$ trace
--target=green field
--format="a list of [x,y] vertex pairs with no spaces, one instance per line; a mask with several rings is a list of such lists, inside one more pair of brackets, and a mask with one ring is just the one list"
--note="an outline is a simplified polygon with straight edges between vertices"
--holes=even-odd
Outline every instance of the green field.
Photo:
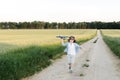
[[120,30],[102,30],[103,38],[104,40],[111,49],[116,55],[120,57]]
[[71,35],[75,36],[78,43],[80,44],[87,41],[96,36],[96,30],[85,30],[77,29],[61,30],[63,29],[59,30],[48,29],[46,30],[35,30],[31,29],[33,30],[0,30],[0,55],[0,80],[19,80],[24,77],[32,75],[37,72],[42,70],[46,67],[50,65],[52,63],[51,60],[56,59],[60,57],[66,53],[63,53],[64,48],[61,44],[61,40],[56,38],[56,35],[64,35],[71,36]]

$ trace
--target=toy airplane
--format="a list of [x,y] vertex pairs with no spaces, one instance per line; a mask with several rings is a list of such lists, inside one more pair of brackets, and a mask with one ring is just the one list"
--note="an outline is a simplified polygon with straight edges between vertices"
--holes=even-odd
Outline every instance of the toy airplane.
[[68,36],[56,36],[57,38],[64,39],[64,40],[68,38]]

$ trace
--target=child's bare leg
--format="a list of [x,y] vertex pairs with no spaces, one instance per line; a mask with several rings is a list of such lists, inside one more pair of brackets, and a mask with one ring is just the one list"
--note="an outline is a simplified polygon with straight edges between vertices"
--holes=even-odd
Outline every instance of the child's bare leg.
[[69,63],[69,69],[71,69],[71,63]]
[[72,63],[69,63],[69,72],[72,73]]

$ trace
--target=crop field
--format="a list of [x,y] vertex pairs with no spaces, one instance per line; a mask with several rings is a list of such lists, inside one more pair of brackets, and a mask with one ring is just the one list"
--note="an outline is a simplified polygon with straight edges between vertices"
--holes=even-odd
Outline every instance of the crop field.
[[107,36],[114,37],[120,37],[120,30],[102,30],[102,33]]
[[22,47],[32,45],[47,45],[60,43],[60,40],[55,37],[58,35],[64,35],[68,36],[72,35],[76,37],[77,40],[83,40],[88,38],[88,39],[96,34],[96,30],[76,30],[78,29],[74,30],[76,29],[65,30],[59,29],[61,30],[55,30],[51,29],[47,30],[37,30],[33,29],[31,30],[0,30],[0,53],[3,52],[7,51],[7,50],[19,47]]
[[104,40],[115,54],[120,57],[120,30],[102,30],[103,38]]
[[44,30],[35,30],[31,29],[33,30],[0,30],[0,80],[19,80],[24,77],[29,76],[39,71],[40,71],[51,64],[51,59],[53,60],[59,58],[64,54],[63,52],[64,48],[61,44],[61,40],[55,37],[58,35],[63,35],[70,36],[72,35],[76,37],[76,39],[80,44],[96,36],[96,31],[98,30],[77,30],[73,29],[67,30],[54,30],[50,29]]

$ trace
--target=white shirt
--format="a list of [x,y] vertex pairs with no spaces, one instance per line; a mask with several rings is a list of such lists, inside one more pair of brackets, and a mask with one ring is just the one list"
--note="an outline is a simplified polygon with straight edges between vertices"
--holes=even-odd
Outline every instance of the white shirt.
[[75,55],[75,47],[74,43],[69,43],[68,46],[68,54]]

